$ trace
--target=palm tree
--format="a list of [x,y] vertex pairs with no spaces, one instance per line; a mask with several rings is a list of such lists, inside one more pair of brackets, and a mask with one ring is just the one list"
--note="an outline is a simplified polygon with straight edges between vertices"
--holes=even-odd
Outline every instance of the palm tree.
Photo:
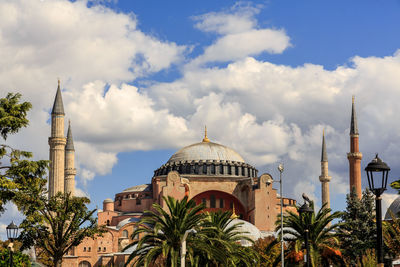
[[[138,227],[132,235],[132,239],[138,234],[141,238],[128,245],[124,250],[128,249],[129,247],[136,246],[136,248],[128,258],[126,265],[132,261],[138,266],[148,266],[152,264],[159,264],[173,267],[178,266],[180,258],[180,251],[182,238],[186,231],[192,229],[197,231],[196,236],[189,234],[187,238],[187,247],[193,247],[198,239],[203,235],[203,229],[201,229],[201,225],[206,216],[202,211],[205,205],[198,205],[192,200],[188,201],[186,196],[180,202],[169,196],[164,199],[168,209],[167,213],[159,204],[153,204],[154,211],[147,211],[138,224]],[[193,259],[195,255],[190,255],[194,250],[188,249],[188,256]]]
[[387,248],[389,253],[394,257],[398,257],[400,254],[400,218],[397,217],[391,210],[388,211],[392,219],[391,221],[384,221],[383,224],[383,234],[384,242]]
[[[255,250],[241,245],[242,240],[254,244],[253,240],[246,236],[247,233],[240,229],[241,225],[244,225],[241,222],[237,223],[231,211],[219,211],[215,212],[209,213],[202,226],[207,230],[207,235],[205,240],[203,240],[204,244],[212,249],[212,252],[217,252],[210,254],[215,266],[253,266],[255,261],[258,259],[258,255]],[[205,266],[203,262],[201,266]]]
[[[297,259],[299,255],[303,253],[302,251],[304,247],[304,234],[308,225],[309,235],[310,253],[312,266],[317,266],[324,265],[331,260],[338,260],[341,258],[341,254],[338,249],[339,241],[336,233],[332,232],[341,224],[331,224],[334,219],[340,218],[342,212],[335,212],[330,214],[331,210],[324,205],[315,215],[315,211],[310,214],[305,214],[299,215],[299,208],[301,207],[296,206],[297,212],[289,211],[284,216],[283,221],[285,234],[284,239],[289,242],[288,258]],[[314,211],[314,203],[311,201],[311,207]],[[277,226],[276,231],[280,231],[280,226]]]

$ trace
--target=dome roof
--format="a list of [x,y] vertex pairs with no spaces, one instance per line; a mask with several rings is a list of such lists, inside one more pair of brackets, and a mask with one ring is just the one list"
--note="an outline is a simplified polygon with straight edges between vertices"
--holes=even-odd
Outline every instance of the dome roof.
[[187,146],[181,149],[171,156],[171,157],[167,162],[170,163],[184,161],[197,161],[201,160],[205,161],[208,160],[227,161],[231,161],[244,163],[244,159],[234,150],[225,146],[216,143],[210,142],[203,142],[205,141]]
[[103,203],[113,203],[114,201],[112,199],[108,198],[104,200]]
[[116,227],[118,229],[119,229],[125,225],[129,223],[136,222],[140,221],[140,219],[133,217],[129,217],[131,218],[127,218],[121,221],[120,221]]
[[[244,232],[243,236],[245,236],[249,238],[254,241],[259,240],[257,239],[261,238],[261,233],[259,229],[256,226],[249,222],[239,219],[234,219],[229,223],[227,227],[230,227],[236,224],[242,224],[238,227],[238,231],[243,232]],[[253,244],[247,240],[241,240],[241,245],[246,246],[250,246]]]
[[385,216],[385,220],[391,220],[391,217],[388,211],[390,210],[396,217],[398,217],[400,210],[400,196],[399,196],[392,202],[387,211]]

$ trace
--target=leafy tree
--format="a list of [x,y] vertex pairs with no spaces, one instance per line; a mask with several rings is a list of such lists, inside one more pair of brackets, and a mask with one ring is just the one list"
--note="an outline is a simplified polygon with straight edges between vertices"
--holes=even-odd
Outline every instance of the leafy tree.
[[[297,212],[289,211],[284,216],[283,221],[284,231],[287,235],[283,238],[290,243],[288,254],[289,259],[293,254],[297,260],[299,252],[305,248],[304,240],[305,232],[308,225],[309,233],[309,240],[311,260],[312,266],[319,266],[334,262],[340,261],[341,255],[340,251],[337,249],[339,245],[339,241],[336,233],[332,232],[339,227],[339,224],[331,224],[334,219],[340,218],[342,212],[336,212],[329,214],[332,210],[323,206],[317,213],[305,214],[299,215],[299,207],[296,207]],[[277,220],[277,226],[276,231],[281,230]],[[314,211],[314,205],[311,201],[311,207]]]
[[268,236],[268,237],[258,239],[255,243],[253,247],[254,251],[259,254],[259,264],[258,266],[262,267],[277,266],[277,262],[280,261],[280,255],[281,249],[280,244],[276,238],[272,236]]
[[[28,255],[24,254],[20,251],[15,250],[13,253],[13,266],[18,267],[29,267],[31,266],[30,262],[29,257]],[[9,266],[10,258],[10,253],[8,249],[4,248],[3,247],[0,251],[0,266]]]
[[383,224],[383,234],[384,242],[386,246],[387,250],[393,257],[397,257],[400,256],[400,218],[396,217],[389,209],[389,211],[391,218],[395,218],[390,221],[384,221]]
[[23,210],[26,217],[20,226],[23,230],[19,238],[23,243],[23,248],[30,247],[33,245],[44,253],[48,258],[52,259],[52,266],[56,267],[60,265],[62,258],[71,248],[80,244],[84,238],[93,237],[97,234],[102,234],[105,230],[97,225],[97,219],[92,216],[96,210],[88,210],[86,205],[90,202],[88,198],[82,197],[71,197],[70,195],[59,192],[57,195],[48,199],[43,193],[35,198],[30,194],[23,195],[19,201],[25,201]]
[[[28,160],[33,157],[31,152],[24,151],[13,148],[3,142],[0,146],[0,213],[4,211],[4,206],[6,202],[14,199],[17,193],[31,190],[33,187],[42,185],[47,182],[43,178],[47,171],[48,161],[43,160],[35,161]],[[0,135],[5,142],[8,136],[8,135],[17,133],[22,127],[26,127],[29,122],[26,117],[28,112],[32,106],[29,102],[20,103],[21,94],[16,93],[16,94],[9,93],[6,97],[0,99]]]
[[364,254],[367,249],[374,249],[376,244],[376,232],[375,213],[374,198],[372,193],[367,189],[363,194],[361,201],[357,196],[354,189],[350,194],[347,195],[347,205],[346,210],[342,215],[341,219],[342,223],[339,228],[339,232],[341,243],[341,247],[347,263],[352,266],[357,265],[357,261],[361,261]]

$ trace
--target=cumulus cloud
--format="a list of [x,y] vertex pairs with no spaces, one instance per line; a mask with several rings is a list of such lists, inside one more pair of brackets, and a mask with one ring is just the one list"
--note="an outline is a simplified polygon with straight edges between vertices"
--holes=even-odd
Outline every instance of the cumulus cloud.
[[199,16],[193,17],[197,22],[195,25],[198,29],[207,32],[214,32],[222,35],[212,44],[204,49],[204,53],[191,62],[187,67],[191,67],[208,62],[226,62],[241,59],[247,56],[257,55],[263,52],[267,52],[273,54],[277,54],[281,53],[290,46],[290,39],[283,29],[261,29],[257,27],[257,22],[254,16],[259,12],[259,8],[253,6],[237,4],[228,12],[224,11],[220,12],[212,12]]
[[[118,161],[118,153],[125,151],[176,148],[200,141],[204,124],[208,125],[210,139],[235,149],[262,172],[269,172],[276,176],[276,164],[284,161],[284,195],[299,198],[304,191],[318,202],[320,191],[319,182],[322,129],[325,129],[330,170],[332,195],[346,193],[348,189],[348,164],[347,159],[351,102],[351,95],[355,93],[360,133],[360,148],[364,155],[363,166],[371,159],[376,151],[382,152],[381,157],[391,166],[394,173],[400,168],[399,163],[388,160],[399,154],[400,125],[396,123],[400,107],[397,103],[400,92],[400,53],[383,57],[354,57],[348,64],[329,71],[320,65],[310,64],[295,67],[273,64],[256,58],[262,52],[281,53],[291,44],[284,29],[260,28],[255,17],[259,7],[235,7],[231,10],[205,14],[195,18],[196,27],[206,33],[216,33],[215,41],[204,48],[204,53],[193,59],[184,59],[186,46],[159,40],[140,31],[135,16],[115,12],[98,4],[88,9],[86,2],[50,1],[6,1],[0,3],[0,55],[4,63],[0,68],[0,87],[5,92],[20,88],[26,100],[33,102],[34,110],[30,115],[31,126],[16,137],[10,139],[11,144],[20,147],[20,139],[36,140],[23,149],[32,150],[43,159],[48,157],[47,137],[49,133],[49,111],[54,100],[56,76],[61,77],[66,115],[72,122],[79,178],[88,183],[98,175],[108,174]],[[140,88],[127,84],[133,80],[169,67],[174,64],[181,66],[181,77],[171,82],[158,83],[153,81]],[[225,67],[206,67],[206,62],[230,62]]]

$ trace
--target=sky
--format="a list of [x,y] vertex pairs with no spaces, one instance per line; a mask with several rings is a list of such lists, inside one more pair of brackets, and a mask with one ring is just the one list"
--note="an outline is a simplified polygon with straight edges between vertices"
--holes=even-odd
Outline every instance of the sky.
[[[345,197],[349,190],[348,163],[351,98],[355,94],[363,169],[378,154],[391,168],[389,182],[398,179],[400,172],[400,124],[398,120],[400,92],[400,1],[238,1],[216,0],[191,1],[133,0],[94,1],[40,0],[2,0],[0,6],[0,98],[11,92],[21,92],[24,100],[33,103],[29,126],[7,140],[8,145],[33,152],[36,159],[48,159],[49,120],[59,78],[61,83],[66,119],[71,121],[76,153],[76,192],[91,198],[91,208],[102,208],[102,201],[129,187],[150,182],[154,171],[168,160],[173,153],[183,147],[201,141],[206,124],[210,140],[232,148],[261,173],[270,173],[275,180],[279,178],[278,163],[284,162],[283,195],[301,201],[301,194],[305,192],[320,205],[320,166],[322,133],[325,128],[329,164],[331,204],[332,210],[342,210],[346,207]],[[13,220],[20,223],[21,217],[13,206],[9,204],[7,212],[0,216],[0,237],[4,237],[5,226]],[[389,189],[384,196],[384,209],[397,197],[395,191]],[[367,186],[366,174],[362,172],[363,189]]]

